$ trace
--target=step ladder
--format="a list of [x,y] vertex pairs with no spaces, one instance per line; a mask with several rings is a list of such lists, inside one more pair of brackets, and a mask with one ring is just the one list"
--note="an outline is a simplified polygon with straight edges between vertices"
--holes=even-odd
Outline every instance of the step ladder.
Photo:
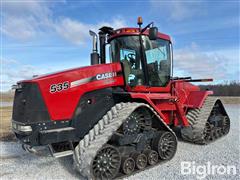
[[54,149],[54,145],[50,144],[49,146],[48,144],[49,150],[50,152],[53,157],[58,158],[64,157],[68,156],[73,155],[74,148],[72,142],[67,142],[65,143],[69,145],[69,148],[64,150],[65,151],[56,151],[58,150]]

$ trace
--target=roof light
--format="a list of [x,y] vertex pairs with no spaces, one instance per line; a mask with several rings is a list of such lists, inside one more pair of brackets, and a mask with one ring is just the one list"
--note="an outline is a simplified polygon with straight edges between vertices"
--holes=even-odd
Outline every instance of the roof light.
[[140,27],[143,23],[142,17],[140,15],[137,20],[139,22],[137,22]]

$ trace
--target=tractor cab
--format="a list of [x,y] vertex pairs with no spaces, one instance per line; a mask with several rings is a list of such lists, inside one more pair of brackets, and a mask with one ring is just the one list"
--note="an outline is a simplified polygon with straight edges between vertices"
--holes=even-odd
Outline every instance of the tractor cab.
[[[102,64],[106,63],[105,56],[106,46],[109,45],[109,54],[110,62],[113,63],[121,62],[123,68],[123,72],[126,86],[133,88],[136,87],[166,87],[169,83],[172,72],[172,50],[171,41],[169,36],[158,32],[157,28],[153,26],[153,22],[149,24],[145,27],[141,29],[142,21],[139,17],[138,22],[139,28],[123,28],[115,30],[109,27],[104,27],[100,28],[99,36],[100,42],[100,57],[97,55],[91,55],[91,57],[96,57],[96,60],[92,59],[93,64],[101,63]],[[97,44],[96,42],[93,44]],[[95,54],[97,53],[95,50]]]
[[138,29],[132,29],[121,29],[117,31],[136,31],[137,33],[125,35],[120,34],[116,37],[109,40],[110,46],[110,54],[111,62],[116,62],[120,61],[123,65],[124,71],[124,75],[126,84],[132,87],[140,85],[145,85],[153,87],[162,87],[166,86],[170,79],[171,73],[171,54],[170,41],[165,39],[160,38],[159,36],[155,39],[151,40],[147,34],[148,33],[139,35]]

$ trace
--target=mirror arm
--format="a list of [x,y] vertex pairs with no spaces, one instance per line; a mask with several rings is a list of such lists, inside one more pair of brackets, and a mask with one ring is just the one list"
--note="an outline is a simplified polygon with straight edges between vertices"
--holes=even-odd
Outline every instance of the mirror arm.
[[150,23],[140,31],[141,34],[146,31],[146,29],[150,27],[152,25],[153,27],[154,23],[155,22],[152,22]]

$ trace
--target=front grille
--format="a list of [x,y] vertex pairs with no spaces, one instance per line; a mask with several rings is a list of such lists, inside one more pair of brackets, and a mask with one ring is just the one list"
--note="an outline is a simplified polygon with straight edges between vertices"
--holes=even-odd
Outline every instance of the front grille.
[[13,113],[12,117],[14,121],[19,122],[30,124],[32,123],[50,121],[50,118],[46,107],[40,92],[38,85],[35,83],[22,83],[20,89],[16,89],[15,92],[14,102],[13,109]]

